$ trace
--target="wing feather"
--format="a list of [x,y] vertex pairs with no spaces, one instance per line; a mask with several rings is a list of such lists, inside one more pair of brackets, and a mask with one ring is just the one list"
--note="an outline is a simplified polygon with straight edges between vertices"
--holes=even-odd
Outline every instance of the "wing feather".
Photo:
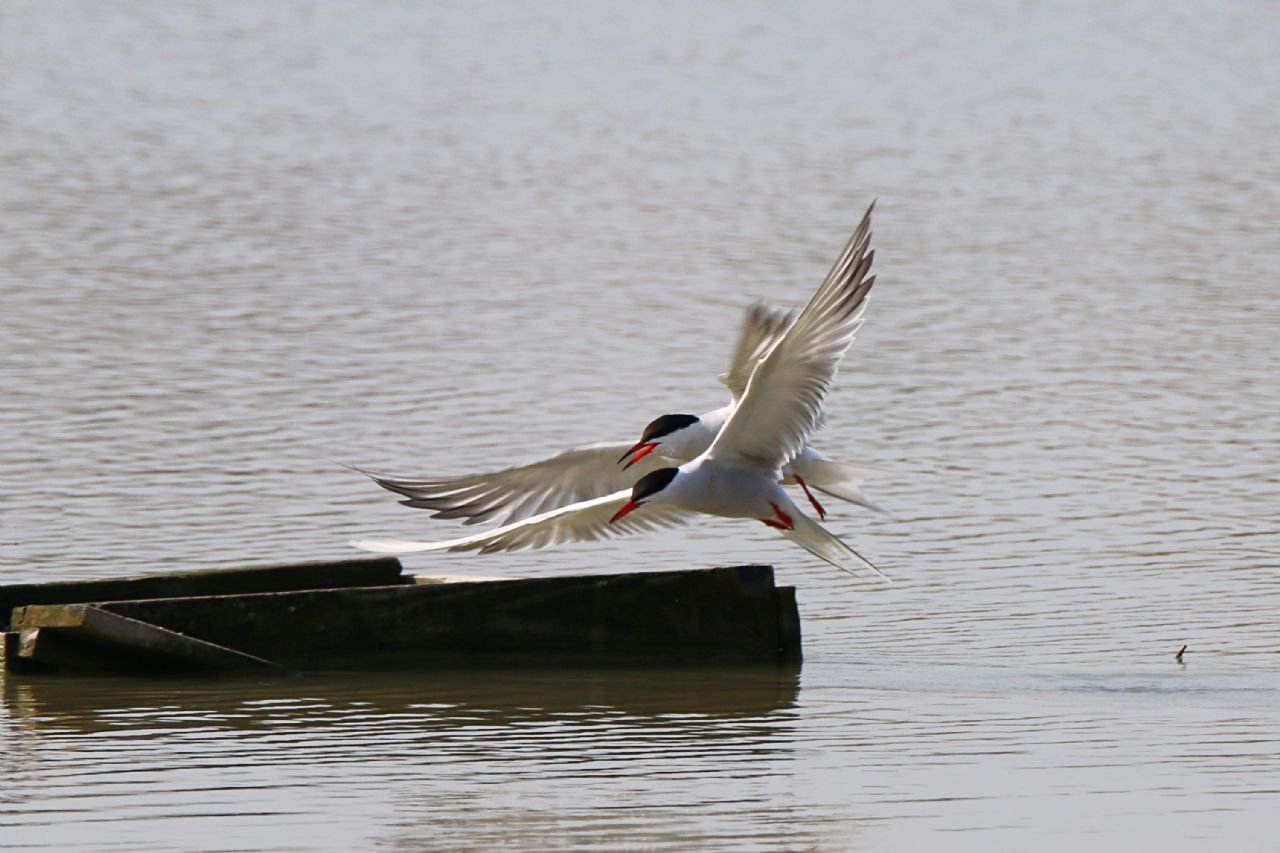
[[799,454],[821,421],[824,400],[842,359],[862,322],[868,295],[876,277],[869,274],[873,259],[870,225],[873,202],[825,279],[793,323],[756,366],[749,379],[745,393],[708,452],[714,458],[739,460],[774,471]]
[[631,498],[630,488],[556,509],[471,536],[433,542],[394,540],[361,540],[350,542],[355,547],[378,553],[398,554],[431,551],[477,551],[483,554],[541,548],[566,542],[602,540],[686,523],[693,516],[690,512],[669,504],[643,506],[611,524],[610,520]]
[[751,374],[759,360],[770,350],[794,319],[794,312],[773,308],[761,302],[751,305],[744,320],[728,371],[718,377],[719,381],[728,388],[735,402],[743,396]]
[[404,496],[403,504],[410,507],[431,510],[436,519],[463,519],[466,526],[495,520],[503,524],[535,516],[553,509],[606,495],[627,488],[650,471],[680,463],[654,452],[625,471],[617,463],[618,457],[633,445],[629,442],[603,442],[570,449],[542,460],[497,471],[458,477],[403,477],[378,473],[356,468],[384,488]]

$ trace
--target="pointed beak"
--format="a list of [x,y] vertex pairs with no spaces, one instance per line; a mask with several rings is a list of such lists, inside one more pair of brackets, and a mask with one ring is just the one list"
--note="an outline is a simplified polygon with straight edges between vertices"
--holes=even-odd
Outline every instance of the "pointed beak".
[[628,450],[619,458],[618,463],[621,464],[623,460],[631,457],[627,464],[622,467],[624,471],[654,451],[660,444],[656,442],[649,442],[641,441]]
[[643,504],[632,500],[629,500],[626,504],[622,506],[618,512],[610,519],[609,524],[613,524]]

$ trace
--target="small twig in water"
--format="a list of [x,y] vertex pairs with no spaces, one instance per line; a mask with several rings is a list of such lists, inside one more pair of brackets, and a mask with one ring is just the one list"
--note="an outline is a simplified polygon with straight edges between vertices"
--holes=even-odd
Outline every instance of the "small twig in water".
[[1177,663],[1182,664],[1183,662],[1183,653],[1187,650],[1187,646],[1185,643],[1176,654],[1175,659]]

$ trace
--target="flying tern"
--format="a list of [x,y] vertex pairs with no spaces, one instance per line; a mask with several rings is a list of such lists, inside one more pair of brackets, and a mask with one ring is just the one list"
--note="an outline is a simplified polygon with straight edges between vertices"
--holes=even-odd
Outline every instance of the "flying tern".
[[[402,505],[433,511],[434,518],[461,519],[464,526],[493,521],[504,524],[538,515],[559,507],[606,495],[631,486],[644,474],[694,460],[710,447],[745,393],[754,366],[784,334],[795,319],[795,314],[757,303],[748,308],[728,370],[718,377],[732,395],[729,404],[699,415],[676,413],[662,415],[648,424],[638,442],[602,442],[575,447],[542,460],[497,471],[457,477],[402,477],[355,468],[380,486],[403,496]],[[821,519],[827,512],[813,492],[818,491],[881,513],[888,513],[861,491],[861,483],[879,470],[874,467],[832,460],[806,442],[800,452],[782,467],[781,483],[800,486]],[[855,247],[870,238],[871,205],[848,244]]]
[[[685,523],[698,514],[758,520],[825,561],[853,574],[860,565],[884,576],[875,566],[800,510],[781,485],[785,467],[803,453],[822,418],[823,401],[842,359],[862,322],[868,292],[876,279],[869,272],[875,252],[870,249],[870,208],[826,278],[796,318],[753,364],[741,396],[707,448],[687,463],[650,470],[630,487],[533,515],[475,535],[433,542],[362,540],[350,544],[376,553],[404,553],[445,550],[490,553],[542,547],[563,542],[593,540]],[[644,440],[622,455],[634,458]]]

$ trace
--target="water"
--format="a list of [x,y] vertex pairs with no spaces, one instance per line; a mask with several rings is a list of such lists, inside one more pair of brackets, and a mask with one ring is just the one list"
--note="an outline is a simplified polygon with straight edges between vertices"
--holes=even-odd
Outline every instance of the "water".
[[702,5],[137,4],[13,2],[0,7],[0,437],[0,583],[345,556],[351,536],[436,537],[452,530],[399,506],[337,463],[446,474],[523,461],[579,440],[631,438],[656,413],[712,409],[740,311],[754,297],[792,305],[806,299],[873,196],[879,279],[865,328],[842,369],[819,446],[833,455],[893,469],[869,486],[899,521],[838,507],[829,525],[896,578],[893,588],[860,583],[827,569],[760,526],[710,521],[678,532],[509,557],[413,557],[414,570],[532,575],[768,561],[798,590],[808,656],[801,673],[566,673],[321,677],[261,682],[3,681],[0,730],[0,844],[8,849],[322,849],[326,848],[895,849],[1263,848],[1272,844],[1280,764],[1280,563],[1275,272],[1280,260],[1280,70],[1277,16],[1252,4],[1079,4],[1068,9],[997,3],[981,12],[911,4]]

